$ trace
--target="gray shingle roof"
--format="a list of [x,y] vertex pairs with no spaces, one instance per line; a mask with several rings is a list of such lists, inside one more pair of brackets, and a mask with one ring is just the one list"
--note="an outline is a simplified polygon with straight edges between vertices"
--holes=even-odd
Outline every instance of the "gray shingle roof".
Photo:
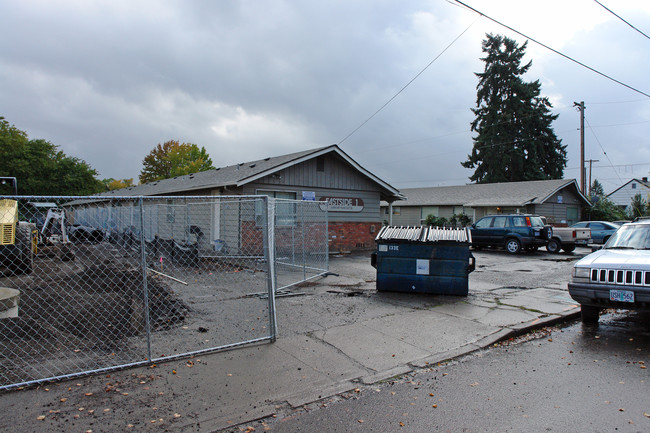
[[319,148],[248,162],[238,164],[206,171],[148,183],[98,194],[100,196],[118,197],[127,196],[144,196],[167,195],[178,193],[188,194],[188,192],[230,186],[240,186],[283,169],[290,166],[326,153],[335,152],[349,162],[352,166],[378,184],[383,189],[382,198],[386,195],[398,199],[402,197],[398,190],[381,180],[355,162],[336,145],[332,145]]
[[542,203],[559,190],[569,186],[574,185],[577,193],[588,203],[586,197],[579,193],[575,179],[561,179],[557,180],[548,180],[483,184],[474,184],[454,186],[402,189],[402,194],[406,196],[407,200],[400,202],[398,206],[461,206],[472,207],[495,206],[523,206],[527,204],[538,204]]

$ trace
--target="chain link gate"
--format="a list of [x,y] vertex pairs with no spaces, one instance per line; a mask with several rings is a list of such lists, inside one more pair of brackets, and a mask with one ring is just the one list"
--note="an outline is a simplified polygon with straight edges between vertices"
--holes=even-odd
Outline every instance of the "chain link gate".
[[280,201],[263,196],[119,197],[0,197],[0,386],[0,390],[184,357],[266,341],[276,339],[275,295],[279,283],[289,286],[327,272],[327,214],[314,202]]

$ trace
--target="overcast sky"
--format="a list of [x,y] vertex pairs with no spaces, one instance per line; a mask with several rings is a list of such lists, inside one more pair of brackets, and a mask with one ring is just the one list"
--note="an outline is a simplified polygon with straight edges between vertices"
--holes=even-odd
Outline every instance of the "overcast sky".
[[[460,166],[472,149],[471,123],[476,99],[477,72],[483,71],[481,42],[486,33],[504,34],[522,43],[527,39],[451,1],[330,0],[326,1],[174,1],[120,0],[100,1],[0,0],[0,115],[33,138],[47,139],[67,154],[85,160],[104,178],[138,178],[144,156],[157,144],[172,139],[204,146],[218,167],[337,143],[361,165],[397,188],[465,184],[473,172]],[[648,176],[650,169],[650,99],[530,42],[525,60],[534,61],[526,80],[539,79],[559,118],[552,126],[569,151],[565,178],[579,178],[579,116],[573,102],[586,102],[586,158],[595,160],[592,175],[610,192],[631,178]],[[644,93],[650,94],[650,40],[592,0],[465,0],[468,5],[573,58]],[[650,36],[650,2],[646,0],[599,1],[645,34]],[[437,57],[441,56],[389,104],[351,136],[340,143]]]

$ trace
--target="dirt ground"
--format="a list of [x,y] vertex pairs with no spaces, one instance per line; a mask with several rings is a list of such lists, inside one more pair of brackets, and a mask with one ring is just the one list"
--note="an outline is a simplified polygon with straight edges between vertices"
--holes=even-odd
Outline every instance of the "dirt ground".
[[204,351],[211,348],[267,337],[270,331],[268,298],[262,296],[267,290],[267,274],[258,259],[204,260],[189,265],[149,258],[147,263],[146,294],[140,256],[136,250],[124,249],[106,242],[73,246],[74,260],[61,260],[61,255],[41,253],[35,259],[33,272],[28,275],[2,275],[0,285],[20,290],[19,317],[0,320],[0,387],[57,376],[63,376],[187,353]]

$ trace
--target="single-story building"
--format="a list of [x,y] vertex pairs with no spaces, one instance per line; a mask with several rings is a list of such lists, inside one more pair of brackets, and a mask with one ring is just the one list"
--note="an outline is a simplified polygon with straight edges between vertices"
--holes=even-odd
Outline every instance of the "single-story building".
[[466,214],[473,221],[490,214],[528,213],[546,216],[550,223],[561,225],[570,225],[580,220],[582,206],[590,206],[590,201],[580,192],[576,179],[548,180],[450,186],[402,189],[401,193],[408,198],[395,204],[382,203],[382,218],[385,224],[404,226],[422,225],[428,215],[450,219],[452,215]]
[[640,179],[632,179],[620,187],[608,194],[607,197],[615,204],[623,208],[626,208],[631,205],[632,200],[638,193],[646,202],[650,202],[650,184],[647,177],[643,177]]
[[399,191],[361,166],[336,145],[324,147],[258,160],[148,183],[99,194],[103,197],[140,196],[204,196],[262,195],[282,199],[327,201],[328,214],[329,246],[331,251],[368,249],[374,247],[374,238],[381,225],[380,202],[393,202],[404,198]]

